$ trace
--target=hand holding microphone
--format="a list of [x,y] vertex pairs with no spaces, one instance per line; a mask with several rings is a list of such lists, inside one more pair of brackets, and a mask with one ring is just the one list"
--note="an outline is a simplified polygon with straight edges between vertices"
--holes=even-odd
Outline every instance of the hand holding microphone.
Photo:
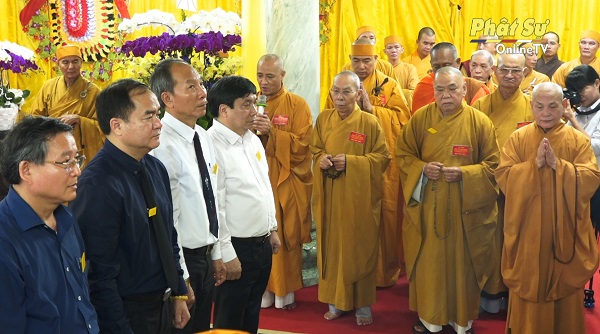
[[[259,95],[257,101],[257,109],[258,113],[254,121],[254,128],[257,130],[256,133],[258,135],[268,134],[270,127],[270,121],[268,117],[265,112],[266,103],[267,97],[266,95]],[[259,130],[259,128],[264,130]]]

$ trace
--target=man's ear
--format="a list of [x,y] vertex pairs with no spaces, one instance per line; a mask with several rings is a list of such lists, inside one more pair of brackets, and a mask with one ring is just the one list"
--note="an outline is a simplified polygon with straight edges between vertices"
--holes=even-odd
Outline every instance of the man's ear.
[[172,107],[173,101],[174,100],[172,94],[169,92],[162,92],[160,96],[161,99],[165,106],[170,107]]
[[18,166],[19,174],[22,181],[22,182],[30,184],[31,182],[32,177],[30,169],[31,165],[31,162],[27,161],[21,161]]
[[122,122],[124,121],[118,118],[111,118],[111,119],[109,122],[111,133],[113,133],[117,135],[120,135],[122,130]]

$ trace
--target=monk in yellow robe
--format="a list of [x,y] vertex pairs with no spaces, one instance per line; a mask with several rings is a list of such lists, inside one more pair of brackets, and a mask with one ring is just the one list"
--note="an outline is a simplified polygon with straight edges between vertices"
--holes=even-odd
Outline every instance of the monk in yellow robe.
[[428,27],[423,27],[418,34],[418,39],[416,40],[417,48],[413,53],[409,55],[402,59],[403,62],[411,64],[416,67],[419,80],[423,78],[431,71],[430,54],[431,51],[436,42],[435,32],[432,28]]
[[[469,67],[469,76],[484,83],[492,94],[497,88],[497,84],[492,80],[492,76],[494,72],[495,65],[494,64],[495,60],[493,55],[489,51],[485,50],[476,50],[471,56],[470,60],[467,62]],[[466,76],[464,71],[461,68],[461,72]]]
[[62,75],[45,82],[36,97],[29,111],[30,115],[47,116],[57,118],[74,128],[74,136],[78,147],[86,157],[88,163],[103,146],[105,137],[99,127],[96,115],[96,96],[100,93],[100,89],[94,84],[81,76],[82,59],[79,47],[72,45],[66,45],[57,48],[57,62]]
[[267,95],[266,114],[257,117],[268,117],[270,124],[269,132],[258,134],[264,146],[269,168],[269,176],[275,201],[276,215],[279,228],[278,232],[282,245],[278,253],[274,254],[269,282],[262,301],[262,307],[268,307],[275,303],[276,308],[290,309],[295,307],[294,292],[303,287],[302,278],[302,244],[311,242],[310,231],[312,223],[310,205],[313,178],[311,169],[312,157],[308,144],[312,129],[312,117],[309,106],[303,98],[288,91],[283,84],[285,73],[282,58],[273,54],[266,54],[259,59],[257,67],[257,81],[260,87],[260,95]]
[[594,68],[600,74],[600,61],[597,57],[597,52],[600,45],[600,33],[590,30],[581,32],[581,38],[579,41],[580,57],[576,59],[566,62],[560,66],[552,76],[552,82],[555,82],[565,89],[565,80],[567,76],[575,67],[583,64],[587,64]]
[[[361,26],[356,31],[356,40],[363,38],[368,40],[371,44],[375,45],[376,43],[375,29],[370,26]],[[392,64],[383,60],[378,58],[376,61],[375,68],[379,71],[388,76],[393,78],[395,74],[394,75],[394,70]],[[352,65],[349,63],[343,66],[342,71],[347,70],[352,70]]]
[[[523,77],[523,69],[525,65],[525,56],[521,54],[503,54],[498,57],[498,66],[495,71],[499,83],[498,90],[476,101],[473,107],[481,111],[491,119],[495,129],[498,145],[500,150],[514,131],[534,121],[531,111],[530,96],[522,93],[519,87]],[[507,305],[508,288],[504,284],[502,279],[500,262],[504,238],[504,209],[505,201],[504,196],[501,192],[498,197],[498,216],[497,227],[494,240],[494,255],[490,261],[494,261],[494,270],[485,285],[482,293],[481,308],[489,313],[497,313],[502,309],[506,309]]]
[[[361,38],[354,42],[351,48],[350,58],[354,73],[356,73],[361,81],[362,87],[359,92],[359,108],[364,111],[373,114],[379,119],[385,135],[386,142],[390,151],[394,149],[397,138],[403,125],[407,123],[410,116],[410,112],[400,88],[395,80],[374,69],[374,65],[377,58],[375,46]],[[395,284],[400,274],[400,261],[398,257],[398,241],[397,236],[400,225],[398,221],[398,205],[399,173],[398,166],[392,161],[389,165],[384,176],[381,227],[381,235],[377,275],[377,287],[387,287]],[[331,109],[334,105],[331,96],[326,107]]]
[[[447,66],[452,66],[458,69],[461,63],[456,47],[450,43],[442,42],[433,47],[431,51],[431,67],[433,72],[424,77],[417,85],[413,95],[412,110],[412,114],[416,113],[419,109],[435,101],[434,94],[434,76],[436,71],[442,67]],[[468,104],[472,105],[475,101],[484,96],[490,94],[490,91],[484,83],[474,78],[464,78],[466,85],[465,99]]]
[[415,65],[403,62],[400,58],[400,56],[404,51],[401,37],[396,35],[390,35],[385,38],[384,45],[385,45],[384,52],[387,55],[389,63],[393,66],[393,78],[395,79],[402,89],[408,106],[411,106],[412,102],[412,95],[419,79]]
[[310,142],[310,147],[313,154],[314,182],[312,204],[313,214],[317,229],[317,261],[319,273],[318,300],[329,304],[329,311],[323,316],[328,320],[336,319],[346,311],[355,309],[357,325],[370,325],[373,321],[370,305],[375,302],[376,294],[375,271],[377,260],[383,187],[383,174],[390,160],[383,130],[378,119],[371,114],[361,110],[357,104],[360,92],[360,80],[353,72],[343,71],[335,77],[330,93],[334,101],[334,109],[326,109],[318,116]]
[[505,333],[518,334],[545,334],[586,333],[583,301],[585,284],[592,276],[598,267],[598,246],[590,219],[590,199],[600,184],[600,172],[589,139],[579,131],[565,124],[561,119],[568,103],[563,102],[562,88],[554,83],[542,83],[534,88],[531,103],[535,122],[524,127],[513,133],[502,150],[501,161],[495,173],[498,184],[506,196],[504,236],[504,247],[502,257],[502,274],[509,289],[509,303]]
[[519,47],[525,57],[525,62],[524,77],[521,83],[520,88],[523,93],[530,96],[532,90],[535,85],[545,82],[549,82],[550,78],[544,74],[539,72],[534,69],[537,63],[538,59],[538,47],[530,43],[522,43]]
[[497,190],[492,172],[498,163],[499,155],[492,123],[483,113],[467,105],[464,100],[466,86],[461,71],[454,67],[448,66],[437,71],[435,81],[435,102],[415,114],[404,128],[397,144],[396,155],[400,168],[406,208],[403,229],[404,248],[409,289],[409,308],[418,312],[419,320],[413,327],[413,333],[440,332],[443,325],[450,324],[457,333],[474,333],[471,322],[479,316],[480,291],[493,269],[492,254],[497,212],[496,205]]

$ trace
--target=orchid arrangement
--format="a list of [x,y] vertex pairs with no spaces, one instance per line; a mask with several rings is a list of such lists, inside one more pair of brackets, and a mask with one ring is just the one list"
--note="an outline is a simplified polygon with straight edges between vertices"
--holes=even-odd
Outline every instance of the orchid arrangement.
[[143,82],[147,83],[155,65],[162,59],[173,57],[182,59],[190,63],[202,74],[204,81],[210,85],[220,78],[236,73],[241,67],[241,61],[239,57],[229,56],[228,51],[234,51],[236,46],[241,45],[241,19],[236,13],[226,12],[219,8],[209,12],[201,11],[184,19],[180,24],[172,14],[156,10],[151,10],[145,13],[136,14],[130,19],[124,19],[120,24],[118,30],[123,33],[130,33],[137,29],[147,26],[163,26],[169,31],[157,36],[141,37],[134,40],[125,42],[121,48],[121,53],[124,57],[123,63],[129,75]]
[[26,47],[7,41],[0,41],[0,108],[19,108],[25,103],[25,99],[29,96],[30,90],[11,89],[9,84],[8,77],[9,73],[24,73],[29,70],[36,71],[38,67],[34,59],[34,52]]

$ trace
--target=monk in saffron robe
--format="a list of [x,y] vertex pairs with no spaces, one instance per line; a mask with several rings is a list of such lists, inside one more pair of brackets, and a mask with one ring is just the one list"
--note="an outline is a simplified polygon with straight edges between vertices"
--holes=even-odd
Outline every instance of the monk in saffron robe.
[[[435,101],[434,94],[434,76],[436,71],[441,68],[447,66],[452,66],[458,69],[461,62],[456,48],[452,43],[443,42],[434,46],[431,51],[431,67],[433,72],[425,76],[418,84],[413,94],[412,113],[416,113],[419,109]],[[466,90],[464,99],[471,106],[475,101],[484,96],[490,94],[490,91],[484,83],[476,79],[468,77],[464,79],[466,83]]]
[[[359,92],[360,96],[358,104],[360,109],[373,114],[379,119],[384,132],[387,145],[390,152],[394,149],[397,138],[403,125],[407,123],[410,116],[410,112],[400,88],[395,80],[374,69],[374,65],[377,58],[375,46],[362,38],[354,42],[351,48],[350,60],[353,68],[353,72],[357,74],[362,84],[362,88]],[[397,164],[393,160],[389,165],[384,176],[382,207],[380,250],[377,271],[377,287],[387,287],[395,284],[400,274],[400,260],[398,256],[398,230],[401,226],[398,220],[398,211],[403,209],[398,207],[398,193],[400,178]],[[333,108],[333,101],[331,96],[325,108]]]
[[370,305],[375,302],[376,294],[375,271],[377,260],[383,187],[383,174],[390,160],[383,130],[378,119],[370,113],[362,111],[358,106],[360,83],[358,76],[351,71],[343,71],[335,77],[330,93],[334,101],[334,109],[326,109],[318,116],[310,142],[314,163],[314,180],[312,204],[313,214],[317,229],[317,261],[319,273],[318,301],[329,304],[329,311],[323,316],[328,320],[334,320],[347,311],[355,309],[357,325],[370,325],[373,321]]
[[402,59],[403,62],[411,64],[415,66],[417,70],[417,74],[420,80],[426,76],[431,70],[430,57],[430,53],[436,41],[435,33],[433,29],[429,27],[423,27],[418,34],[418,39],[416,40],[417,48],[413,53],[409,55]]
[[402,89],[408,106],[411,106],[412,102],[412,95],[419,79],[415,65],[403,62],[400,57],[404,50],[401,37],[396,35],[390,35],[385,38],[384,46],[385,44],[384,52],[388,57],[388,61],[393,67],[393,78],[395,79]]
[[[499,148],[502,148],[512,133],[521,127],[533,122],[533,116],[531,112],[530,96],[522,93],[520,89],[520,84],[523,79],[523,70],[525,66],[525,56],[521,54],[503,54],[498,57],[498,66],[495,71],[498,82],[498,89],[491,94],[483,97],[474,103],[473,107],[481,111],[491,119],[495,129]],[[501,192],[498,198],[498,217],[494,248],[494,271],[483,288],[481,304],[481,308],[489,313],[497,313],[502,309],[506,309],[507,303],[508,290],[502,281],[500,262],[504,238],[504,196]]]
[[494,72],[495,65],[494,64],[494,57],[489,51],[485,50],[477,50],[472,54],[468,64],[470,71],[469,70],[470,75],[468,76],[483,82],[486,86],[492,94],[497,88],[497,84],[492,80],[492,76]]
[[409,283],[409,308],[418,312],[419,320],[413,327],[413,333],[440,332],[443,325],[451,325],[458,334],[473,333],[472,323],[478,316],[481,289],[493,270],[492,253],[497,214],[496,203],[497,192],[493,172],[499,161],[499,155],[492,122],[482,113],[464,103],[465,85],[462,73],[456,67],[448,66],[437,71],[435,81],[436,101],[414,115],[404,128],[398,140],[396,155],[400,168],[406,208],[403,229],[403,238],[407,275]]
[[581,38],[579,42],[580,56],[579,58],[566,62],[560,66],[552,76],[552,82],[555,82],[565,89],[565,80],[567,76],[575,67],[583,64],[587,64],[594,68],[600,74],[600,59],[597,58],[597,52],[600,46],[600,33],[590,30],[581,32]]
[[538,59],[538,47],[530,43],[522,43],[519,47],[525,57],[525,62],[524,77],[522,83],[521,81],[520,89],[525,95],[530,95],[532,90],[535,85],[545,82],[549,82],[550,78],[544,74],[539,72],[534,69],[537,63]]
[[96,115],[96,97],[101,91],[96,85],[81,76],[82,59],[79,47],[72,45],[65,45],[58,48],[56,55],[59,68],[63,75],[56,77],[45,82],[36,97],[29,112],[31,115],[46,116],[57,118],[74,128],[74,135],[77,145],[86,157],[86,162],[90,161],[103,146],[105,137],[99,127]]
[[302,276],[302,244],[311,241],[310,232],[312,221],[310,206],[313,179],[311,167],[312,157],[308,144],[312,129],[312,116],[309,106],[303,98],[288,91],[283,84],[285,73],[282,58],[273,54],[266,54],[259,59],[257,69],[257,78],[260,88],[260,95],[267,95],[266,114],[256,116],[266,118],[270,123],[269,132],[258,134],[264,146],[269,168],[269,177],[275,201],[276,215],[279,228],[279,235],[282,245],[278,253],[274,254],[269,282],[262,301],[262,307],[268,307],[275,303],[276,308],[290,309],[295,307],[294,291],[303,287]]
[[[371,44],[376,45],[376,40],[375,29],[370,26],[361,26],[356,31],[356,40],[363,38],[368,40]],[[378,58],[375,62],[375,69],[381,72],[385,75],[394,78],[394,70],[392,64],[383,60]],[[349,63],[343,66],[342,71],[347,70],[352,70],[352,65]]]
[[565,124],[561,119],[568,103],[563,101],[562,87],[554,83],[542,83],[534,88],[531,103],[535,122],[515,131],[507,141],[502,151],[501,161],[495,173],[498,184],[506,196],[506,205],[504,225],[504,247],[502,257],[502,274],[509,291],[509,303],[505,333],[518,334],[541,334],[586,333],[583,300],[585,283],[592,277],[598,266],[598,246],[590,220],[589,201],[600,184],[600,173],[589,139],[579,131]]

